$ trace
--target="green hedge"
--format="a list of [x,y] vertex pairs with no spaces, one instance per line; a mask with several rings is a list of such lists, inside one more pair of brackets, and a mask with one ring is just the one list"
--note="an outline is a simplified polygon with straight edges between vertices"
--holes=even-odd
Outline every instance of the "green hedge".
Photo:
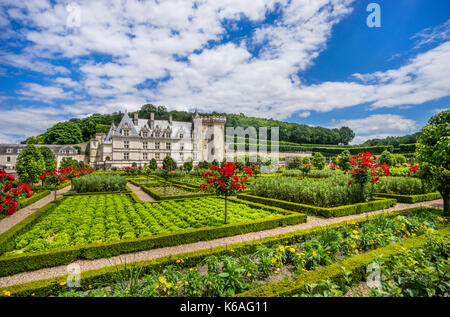
[[414,143],[412,144],[401,144],[399,145],[399,149],[400,153],[406,153],[415,152],[416,148],[416,144]]
[[[231,250],[239,251],[243,254],[248,254],[255,251],[262,244],[268,244],[274,241],[287,241],[287,243],[297,243],[301,240],[307,237],[328,229],[348,225],[348,221],[343,221],[338,223],[325,226],[299,230],[281,235],[267,237],[257,240],[249,241],[190,252],[167,256],[155,259],[135,263],[143,268],[143,273],[149,273],[163,270],[165,265],[168,265],[170,258],[171,264],[178,259],[184,259],[184,263],[177,264],[185,269],[199,264],[207,257],[211,255],[221,256],[226,254]],[[37,296],[45,296],[54,295],[59,292],[68,290],[66,286],[61,286],[59,282],[66,282],[67,275],[53,278],[31,282],[5,287],[0,289],[0,296],[3,296],[3,290],[7,290],[11,292],[11,296],[30,296],[34,293]],[[81,290],[88,290],[90,285],[111,283],[115,281],[116,271],[124,268],[124,264],[120,264],[115,267],[110,266],[99,269],[87,271],[81,273]],[[429,207],[416,207],[405,210],[389,212],[389,216],[393,217],[407,212],[412,213],[424,210],[437,210]],[[382,213],[368,217],[363,217],[352,220],[352,223],[361,225],[366,222],[382,216]]]
[[[154,191],[149,187],[144,185],[140,185],[140,188],[146,193],[156,200],[160,201],[164,200],[183,199],[192,198],[196,198],[210,196],[216,195],[213,193],[200,192],[196,193],[183,195],[176,195],[164,196]],[[168,184],[169,186],[182,187],[185,189],[193,191],[191,190],[193,189],[189,187],[172,184]]]
[[[299,295],[306,292],[306,285],[313,283],[317,283],[323,280],[329,279],[342,287],[345,283],[343,268],[351,272],[350,278],[352,282],[357,282],[364,281],[366,277],[366,267],[376,259],[376,256],[381,256],[388,258],[405,250],[415,248],[423,244],[428,236],[436,233],[450,240],[450,226],[437,231],[386,246],[369,252],[352,257],[343,261],[326,266],[313,271],[305,272],[298,275],[295,282],[289,280],[285,280],[273,283],[238,294],[237,297],[285,297],[295,295]],[[317,287],[316,292],[321,291]]]
[[[293,225],[306,222],[307,218],[304,214],[293,213],[277,208],[249,203],[251,205],[262,207],[267,210],[271,210],[281,213],[281,216],[265,220],[266,219],[224,225],[215,227],[206,227],[133,239],[110,242],[98,243],[30,253],[4,256],[0,257],[0,276],[7,276],[21,272],[70,263],[79,259],[89,259],[104,258],[121,254],[190,243],[201,241],[206,241],[219,238],[271,229],[281,226]],[[52,203],[42,208],[0,236],[0,253],[3,253],[10,248],[14,238],[32,225],[39,216],[47,212],[55,204]],[[244,200],[239,202],[246,203]]]
[[18,208],[15,210],[19,210],[34,203],[39,200],[48,195],[51,193],[50,190],[44,190],[37,193],[34,193],[34,195],[32,197],[21,200],[18,203]]
[[281,200],[256,196],[249,194],[239,194],[238,198],[245,200],[256,202],[285,209],[299,212],[303,212],[309,215],[319,216],[327,218],[334,217],[338,217],[356,214],[383,209],[386,209],[395,205],[397,201],[393,199],[380,198],[366,203],[360,203],[349,205],[328,208],[318,207]]
[[419,202],[428,201],[434,200],[443,198],[439,192],[435,192],[433,193],[424,194],[416,195],[406,195],[392,194],[380,193],[376,193],[373,195],[379,197],[384,198],[392,198],[397,200],[398,202],[411,204]]

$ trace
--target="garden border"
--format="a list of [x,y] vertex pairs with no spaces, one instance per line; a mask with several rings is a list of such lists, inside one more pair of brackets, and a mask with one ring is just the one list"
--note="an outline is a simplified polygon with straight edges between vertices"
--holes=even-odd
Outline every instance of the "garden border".
[[[343,268],[348,271],[351,271],[350,277],[353,283],[366,280],[366,267],[373,262],[377,255],[382,255],[387,258],[389,258],[398,253],[408,249],[412,249],[422,245],[427,237],[436,233],[450,240],[450,227],[446,227],[438,230],[389,245],[363,254],[357,255],[339,262],[311,271],[301,273],[296,277],[296,281],[284,280],[266,285],[237,294],[236,297],[277,297],[298,295],[306,291],[306,285],[328,279],[336,283],[341,286],[345,284]],[[316,292],[321,291],[317,287]]]
[[[260,239],[221,246],[173,255],[166,256],[149,260],[129,263],[126,265],[134,264],[142,266],[144,274],[154,270],[161,271],[163,266],[174,262],[178,259],[184,259],[183,263],[178,265],[184,268],[195,266],[202,261],[206,257],[212,255],[220,256],[226,254],[232,250],[241,250],[248,253],[254,251],[260,244],[269,244],[273,241],[279,240],[283,240],[289,243],[298,243],[301,239],[305,239],[309,235],[313,235],[334,227],[338,228],[350,224],[361,224],[386,214],[376,214],[371,216],[358,218],[351,221],[343,221],[335,224],[298,230],[277,236],[272,236]],[[68,275],[8,286],[0,289],[0,296],[4,296],[2,290],[7,290],[11,292],[11,296],[30,296],[33,294],[36,296],[44,296],[53,295],[59,291],[63,291],[67,287],[60,284],[66,282]],[[81,284],[81,290],[88,290],[90,285],[112,282],[114,280],[116,271],[124,268],[124,263],[119,265],[106,267],[82,272],[80,280]],[[401,214],[417,212],[423,210],[443,210],[441,209],[426,207],[416,207],[408,209],[389,212],[388,216],[393,217]],[[419,236],[410,239],[406,241],[421,237]]]
[[[282,213],[284,215],[274,218],[249,221],[212,227],[205,227],[132,239],[109,242],[95,243],[58,249],[4,256],[0,256],[0,277],[37,269],[70,263],[79,259],[90,259],[104,258],[117,255],[163,247],[172,246],[209,240],[252,232],[261,231],[289,225],[293,225],[306,222],[307,218],[306,214],[296,213],[276,207],[265,206],[236,199],[237,202]],[[62,199],[62,197],[53,202],[48,204],[0,235],[0,254],[11,248],[14,238],[26,230],[35,223],[40,216],[45,214]]]
[[396,199],[398,202],[403,203],[411,204],[419,202],[429,201],[443,198],[439,192],[434,192],[432,193],[423,194],[415,195],[404,195],[396,194],[380,193],[376,193],[372,195],[376,197]]
[[254,195],[243,193],[236,196],[240,199],[261,203],[285,209],[299,212],[303,212],[309,215],[325,217],[325,218],[338,217],[362,213],[377,210],[390,208],[397,203],[397,199],[383,198],[376,198],[372,201],[368,202],[327,208],[297,203]]

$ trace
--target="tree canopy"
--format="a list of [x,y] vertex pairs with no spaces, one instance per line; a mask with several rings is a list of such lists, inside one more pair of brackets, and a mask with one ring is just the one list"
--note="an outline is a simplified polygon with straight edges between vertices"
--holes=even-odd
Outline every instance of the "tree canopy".
[[43,156],[38,148],[34,145],[31,144],[26,146],[24,150],[18,155],[16,166],[16,170],[18,174],[21,181],[25,183],[36,183],[39,181],[39,177],[46,167]]
[[39,150],[41,153],[42,154],[45,165],[45,171],[50,171],[57,168],[57,161],[55,156],[49,147],[40,147]]
[[417,142],[416,155],[419,166],[421,176],[426,180],[430,181],[438,190],[441,194],[444,200],[444,213],[449,216],[450,208],[449,202],[450,188],[450,110],[446,110],[431,118],[426,126],[422,130]]

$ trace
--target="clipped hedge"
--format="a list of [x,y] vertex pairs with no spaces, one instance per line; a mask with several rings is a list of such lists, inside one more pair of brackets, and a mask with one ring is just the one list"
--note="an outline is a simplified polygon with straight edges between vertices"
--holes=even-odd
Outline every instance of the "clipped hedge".
[[358,214],[387,208],[391,207],[397,203],[396,199],[381,198],[365,203],[360,203],[349,205],[328,208],[318,207],[281,200],[252,195],[250,194],[239,194],[237,198],[241,199],[256,202],[285,209],[299,212],[303,212],[309,215],[325,217],[325,218],[346,216],[349,215]]
[[[289,243],[297,243],[309,235],[313,235],[327,229],[348,225],[348,220],[338,223],[325,226],[299,230],[276,236],[272,236],[256,240],[243,242],[224,246],[219,246],[207,249],[162,257],[155,259],[142,261],[134,263],[142,268],[143,274],[155,271],[159,272],[163,270],[165,265],[172,263],[178,259],[184,259],[183,263],[178,264],[181,268],[186,268],[194,266],[200,263],[207,257],[211,255],[220,256],[227,254],[232,249],[240,252],[244,254],[248,254],[255,251],[260,244],[269,244],[274,241],[286,241]],[[7,290],[11,292],[11,296],[31,296],[33,293],[36,296],[45,296],[54,295],[62,291],[66,291],[68,287],[59,284],[66,281],[68,275],[36,281],[5,287],[0,289],[0,296],[3,296],[3,290]],[[116,271],[125,268],[123,263],[116,266],[110,266],[99,269],[87,271],[81,273],[81,290],[88,290],[90,285],[111,283],[115,281]],[[416,207],[405,210],[389,212],[389,216],[393,217],[407,212],[411,213],[423,210],[437,210],[429,207]],[[352,220],[352,223],[363,225],[362,224],[375,218],[383,216],[382,213],[368,217],[363,217]],[[278,282],[283,283],[284,281]]]
[[[197,193],[182,195],[175,195],[165,196],[158,193],[154,191],[149,187],[144,185],[140,185],[140,188],[146,193],[156,200],[160,201],[164,200],[183,199],[192,198],[196,198],[210,196],[216,195],[213,193],[197,192]],[[166,184],[169,186],[173,186],[182,188],[191,191],[193,190],[193,188],[172,184]]]
[[34,203],[50,194],[51,193],[50,190],[44,190],[37,193],[34,193],[33,196],[22,200],[19,200],[18,204],[18,208],[15,209],[18,210],[19,210]]
[[[238,294],[237,297],[285,297],[295,295],[299,295],[306,292],[306,285],[328,279],[339,285],[343,286],[345,283],[343,268],[348,271],[351,271],[350,277],[352,282],[357,282],[364,281],[366,277],[366,267],[376,259],[376,256],[381,256],[388,258],[393,256],[407,249],[415,248],[423,244],[428,236],[436,233],[450,240],[450,227],[446,227],[429,234],[426,234],[403,241],[392,244],[372,251],[352,257],[343,261],[326,266],[313,271],[305,272],[298,275],[295,282],[289,280],[285,280],[267,285]],[[315,290],[320,292],[320,289]]]
[[[281,216],[268,219],[264,219],[224,225],[215,227],[206,227],[133,239],[110,242],[96,243],[51,250],[22,254],[9,255],[0,257],[0,276],[6,276],[26,271],[71,263],[79,259],[86,259],[90,260],[100,258],[104,258],[122,254],[170,246],[174,246],[201,241],[206,241],[219,238],[260,231],[276,228],[282,226],[292,225],[306,222],[307,218],[304,214],[293,213],[282,209],[250,203],[243,201],[235,200],[240,202],[281,213]],[[10,246],[16,236],[28,228],[42,215],[49,211],[54,206],[54,202],[42,208],[0,236],[0,253],[4,253]]]
[[397,200],[398,202],[411,204],[419,202],[428,201],[434,200],[443,198],[439,192],[435,192],[433,193],[424,194],[416,195],[406,195],[392,194],[380,193],[376,193],[373,195],[379,197],[384,198],[392,198]]

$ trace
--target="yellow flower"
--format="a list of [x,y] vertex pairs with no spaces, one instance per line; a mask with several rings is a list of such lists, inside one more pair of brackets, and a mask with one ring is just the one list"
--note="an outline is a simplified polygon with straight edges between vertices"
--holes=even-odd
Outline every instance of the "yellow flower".
[[188,286],[189,285],[188,281],[185,281],[185,285]]
[[9,291],[3,290],[3,293],[7,296],[9,297],[11,294],[11,292]]
[[184,263],[184,261],[185,260],[181,259],[181,262]]
[[66,282],[61,282],[60,285],[62,286],[66,284]]
[[196,294],[198,292],[195,290],[194,289],[193,294]]
[[180,260],[176,260],[176,263],[180,263]]
[[356,234],[360,233],[356,230],[353,230],[354,235],[355,234]]
[[35,296],[35,293],[32,293],[31,296]]
[[210,281],[209,280],[209,285],[212,286],[212,282]]
[[107,297],[107,293],[106,295],[105,293],[103,297]]
[[295,252],[295,249],[293,248],[288,249],[292,252]]
[[90,288],[88,289],[92,289],[92,285],[87,286]]
[[317,255],[317,254],[314,250],[313,253],[312,253],[315,258]]
[[127,289],[125,293],[128,294],[128,290]]
[[192,271],[194,269],[190,268],[189,271]]
[[278,271],[274,271],[275,274],[278,274]]
[[247,277],[251,277],[252,275],[253,274],[249,273],[248,272]]
[[182,282],[183,281],[178,281],[177,284],[181,284]]

